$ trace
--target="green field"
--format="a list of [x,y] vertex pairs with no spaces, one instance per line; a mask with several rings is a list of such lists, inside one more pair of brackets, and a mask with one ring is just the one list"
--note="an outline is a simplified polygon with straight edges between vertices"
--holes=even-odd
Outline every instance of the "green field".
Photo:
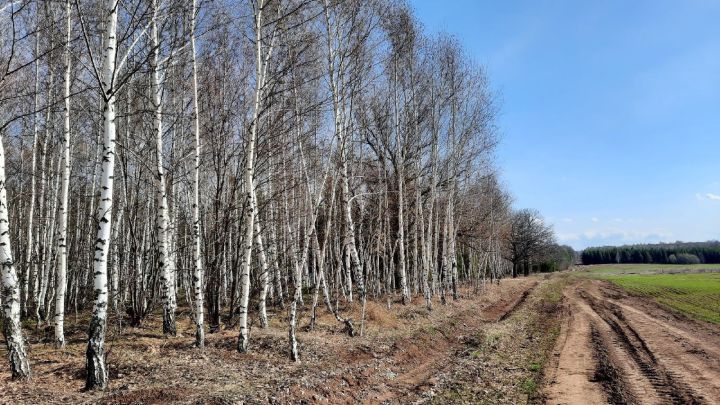
[[631,274],[665,274],[688,273],[720,272],[720,264],[700,264],[684,265],[662,264],[611,264],[607,265],[598,265],[582,266],[576,267],[577,271],[594,275]]
[[688,266],[672,265],[614,265],[610,266],[588,266],[580,270],[590,276],[607,280],[621,287],[634,294],[653,298],[659,303],[689,315],[697,319],[720,324],[720,272],[711,272],[718,269],[718,265],[692,265]]

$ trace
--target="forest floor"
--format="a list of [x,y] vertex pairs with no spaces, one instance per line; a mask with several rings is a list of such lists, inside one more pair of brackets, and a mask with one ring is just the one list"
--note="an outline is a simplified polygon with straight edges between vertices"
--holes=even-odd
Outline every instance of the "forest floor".
[[[545,358],[552,349],[561,321],[558,310],[562,287],[555,281],[540,276],[504,281],[497,285],[487,285],[484,291],[461,290],[461,299],[442,305],[435,301],[433,311],[427,311],[421,296],[406,306],[394,302],[389,310],[386,302],[368,302],[364,336],[348,337],[343,326],[321,308],[315,331],[307,331],[309,316],[307,308],[302,311],[299,339],[302,362],[294,363],[288,359],[287,331],[284,321],[285,311],[273,312],[269,329],[252,328],[250,354],[239,354],[235,349],[237,332],[234,328],[207,335],[207,347],[203,350],[194,349],[192,325],[187,312],[178,314],[179,337],[163,338],[159,316],[152,316],[139,328],[124,327],[120,336],[115,325],[109,325],[110,333],[107,343],[110,384],[105,392],[84,392],[84,367],[85,333],[82,320],[76,326],[70,316],[67,348],[62,351],[54,349],[49,339],[53,334],[29,331],[30,353],[33,376],[30,382],[13,382],[5,372],[0,379],[0,403],[110,403],[114,404],[189,403],[376,403],[449,402],[524,403],[538,398]],[[355,328],[359,329],[359,305],[344,309],[344,315],[355,319]]]
[[[186,309],[178,314],[179,337],[163,338],[159,316],[152,316],[139,328],[123,327],[121,335],[113,322],[107,344],[111,383],[105,392],[84,392],[85,322],[69,320],[69,344],[64,351],[55,350],[50,342],[53,333],[28,330],[33,377],[29,382],[12,382],[6,372],[0,376],[0,403],[85,403],[140,404],[188,403],[206,404],[255,403],[481,403],[498,404],[549,403],[553,404],[632,403],[715,403],[720,396],[720,327],[666,309],[650,298],[628,294],[616,285],[570,272],[505,280],[475,293],[470,289],[461,289],[461,298],[427,311],[421,296],[408,305],[368,301],[364,336],[348,337],[340,323],[320,308],[315,331],[307,331],[309,298],[301,312],[299,340],[302,362],[289,361],[284,309],[270,313],[271,325],[266,329],[252,327],[250,353],[241,355],[235,350],[237,330],[232,328],[208,335],[205,350],[193,348],[193,327]],[[343,309],[343,315],[354,318],[359,331],[360,307],[356,303]]]

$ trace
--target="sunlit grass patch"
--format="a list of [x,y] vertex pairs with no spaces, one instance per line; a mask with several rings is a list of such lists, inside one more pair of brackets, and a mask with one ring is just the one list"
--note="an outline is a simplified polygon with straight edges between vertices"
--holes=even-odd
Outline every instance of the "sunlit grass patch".
[[663,274],[641,275],[609,275],[602,277],[632,293],[653,298],[660,303],[698,319],[720,324],[720,273],[705,273],[701,274]]
[[603,264],[601,265],[590,265],[577,267],[578,273],[590,275],[634,274],[666,274],[687,273],[720,272],[720,264],[627,264]]

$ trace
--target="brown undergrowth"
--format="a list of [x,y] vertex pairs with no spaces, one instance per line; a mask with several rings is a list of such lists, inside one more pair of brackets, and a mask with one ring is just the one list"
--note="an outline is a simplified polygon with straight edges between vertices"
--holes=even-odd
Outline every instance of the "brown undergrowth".
[[549,357],[558,334],[563,315],[561,310],[562,290],[568,282],[566,276],[545,276],[537,287],[520,295],[518,306],[513,310],[500,317],[498,322],[490,323],[477,331],[463,353],[458,353],[458,360],[438,388],[438,393],[433,399],[433,403],[467,403],[512,404],[543,403],[539,388],[543,383],[543,370],[549,361]]
[[[234,351],[238,331],[229,328],[207,336],[207,346],[203,351],[193,347],[193,325],[186,309],[178,312],[178,337],[162,337],[160,315],[154,314],[140,327],[122,327],[121,332],[116,318],[110,320],[107,345],[110,385],[105,392],[84,392],[84,329],[81,316],[77,323],[70,317],[67,349],[61,351],[54,349],[43,333],[28,330],[33,377],[30,382],[12,382],[7,373],[0,377],[0,403],[105,403],[122,404],[145,403],[282,403],[313,402],[344,403],[427,402],[441,398],[462,401],[465,385],[492,378],[504,368],[518,378],[503,378],[512,393],[502,398],[528,397],[531,388],[526,380],[537,373],[530,357],[510,354],[520,345],[523,353],[535,352],[543,329],[533,320],[543,298],[546,280],[531,276],[527,279],[504,280],[500,286],[492,285],[478,295],[471,295],[469,290],[462,290],[460,300],[443,305],[435,301],[433,311],[428,311],[421,296],[405,307],[396,301],[388,310],[386,301],[368,301],[363,336],[350,337],[343,332],[344,326],[323,308],[319,308],[316,329],[308,332],[310,298],[301,311],[299,342],[302,362],[294,363],[288,359],[286,311],[277,309],[270,313],[270,328],[264,329],[252,323],[250,354],[240,354]],[[359,332],[361,308],[357,302],[342,308],[342,316],[352,318]],[[485,395],[468,386],[468,393],[479,393],[479,398],[492,398],[498,395]]]

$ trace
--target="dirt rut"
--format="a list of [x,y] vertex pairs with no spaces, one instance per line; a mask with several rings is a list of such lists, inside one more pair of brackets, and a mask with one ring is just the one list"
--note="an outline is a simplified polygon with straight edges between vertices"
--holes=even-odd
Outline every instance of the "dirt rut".
[[402,403],[412,400],[421,400],[423,393],[435,386],[439,377],[454,364],[453,359],[465,351],[469,345],[477,344],[476,335],[487,323],[503,321],[520,307],[534,288],[538,285],[538,280],[518,280],[505,285],[506,291],[486,306],[469,308],[438,325],[422,328],[412,335],[398,339],[391,344],[389,356],[379,364],[371,359],[380,357],[369,352],[367,356],[354,356],[348,366],[355,370],[345,374],[345,384],[335,386],[336,391],[322,393],[331,403]]
[[547,403],[554,404],[589,403],[646,404],[717,404],[720,398],[720,360],[716,355],[720,349],[720,336],[717,328],[670,313],[651,302],[627,295],[606,283],[588,280],[569,287],[564,294],[567,317],[555,349],[556,363],[546,372],[548,384],[545,389]]
[[597,362],[593,358],[593,350],[591,338],[592,330],[591,318],[582,312],[577,299],[570,297],[565,293],[566,314],[565,321],[562,325],[554,353],[556,365],[548,370],[546,378],[549,384],[546,390],[547,402],[557,404],[599,403],[603,401],[603,391],[602,387],[592,382]]

